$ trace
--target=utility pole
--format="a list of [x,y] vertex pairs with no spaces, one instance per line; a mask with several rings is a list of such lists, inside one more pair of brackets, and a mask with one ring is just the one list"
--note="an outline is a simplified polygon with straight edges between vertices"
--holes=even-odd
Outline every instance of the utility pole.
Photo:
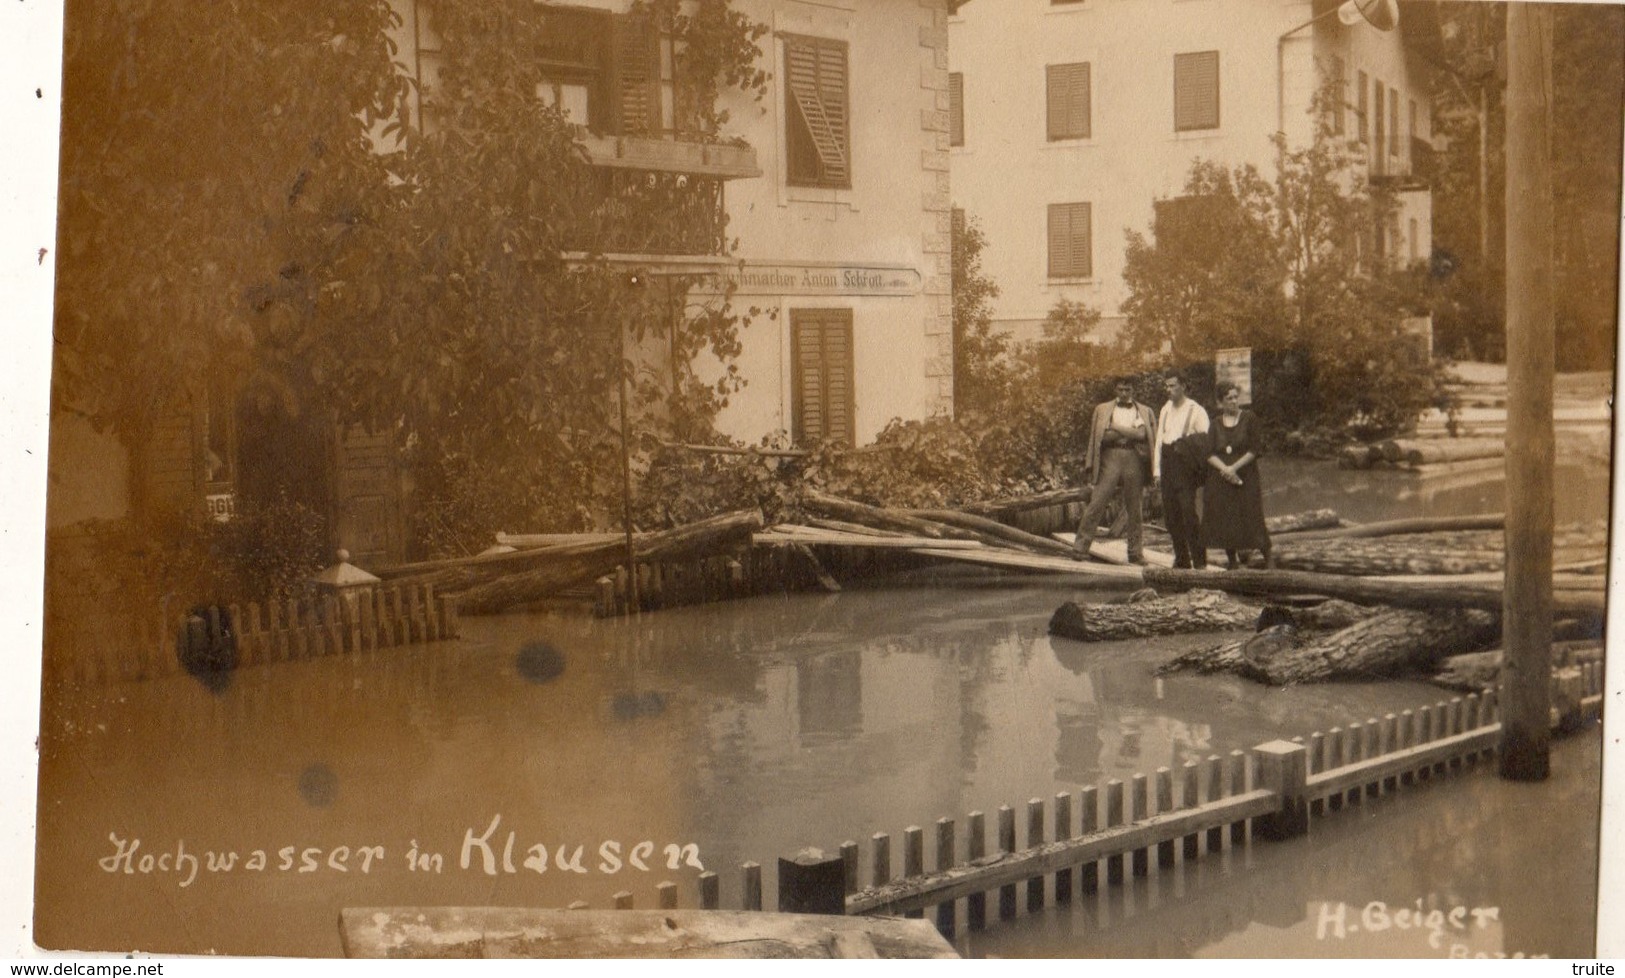
[[1505,589],[1503,603],[1502,729],[1498,768],[1503,779],[1542,781],[1549,775],[1551,642],[1554,499],[1553,377],[1555,365],[1553,274],[1553,222],[1550,127],[1552,96],[1553,13],[1548,3],[1507,4],[1506,197],[1506,260],[1508,385],[1506,474],[1507,496]]

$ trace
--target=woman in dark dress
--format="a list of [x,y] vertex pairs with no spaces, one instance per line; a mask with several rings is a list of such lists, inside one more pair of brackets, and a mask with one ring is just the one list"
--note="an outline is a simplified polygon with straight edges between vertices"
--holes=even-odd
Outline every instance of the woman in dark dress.
[[1205,547],[1225,550],[1228,568],[1238,567],[1241,552],[1256,550],[1268,561],[1270,553],[1270,542],[1263,515],[1260,478],[1256,460],[1260,452],[1256,423],[1252,415],[1241,410],[1239,389],[1234,384],[1222,383],[1218,388],[1219,411],[1209,429],[1210,451],[1207,461],[1209,468],[1204,489],[1202,527]]

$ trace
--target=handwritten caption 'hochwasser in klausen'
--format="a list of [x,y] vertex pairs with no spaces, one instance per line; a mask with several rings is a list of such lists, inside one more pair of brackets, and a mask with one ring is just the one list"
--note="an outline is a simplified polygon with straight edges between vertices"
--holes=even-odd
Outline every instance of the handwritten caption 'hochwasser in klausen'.
[[[96,862],[105,873],[120,875],[172,876],[179,887],[189,887],[201,877],[237,873],[355,873],[367,876],[392,864],[413,872],[437,874],[447,871],[446,855],[410,840],[406,848],[391,850],[382,845],[343,845],[328,848],[295,845],[248,849],[189,849],[183,838],[161,847],[147,847],[139,837],[122,838],[115,832],[107,834],[114,851]],[[522,840],[517,831],[501,831],[501,814],[497,814],[482,833],[467,827],[454,865],[459,870],[491,876],[550,872],[617,874],[622,871],[704,870],[697,845],[670,843],[659,847],[648,839],[626,846],[615,840],[602,840],[594,850],[585,845]]]

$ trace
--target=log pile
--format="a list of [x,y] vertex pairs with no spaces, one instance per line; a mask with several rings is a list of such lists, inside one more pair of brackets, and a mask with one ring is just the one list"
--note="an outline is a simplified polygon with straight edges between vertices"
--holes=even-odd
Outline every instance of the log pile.
[[1503,463],[1505,456],[1505,440],[1492,437],[1471,438],[1428,438],[1394,439],[1368,444],[1346,445],[1337,455],[1339,467],[1353,469],[1395,469],[1424,473],[1438,470],[1443,467]]

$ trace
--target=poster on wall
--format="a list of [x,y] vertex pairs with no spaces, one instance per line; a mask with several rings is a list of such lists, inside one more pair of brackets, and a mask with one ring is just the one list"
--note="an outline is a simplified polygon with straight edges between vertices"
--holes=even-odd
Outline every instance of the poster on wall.
[[[1531,785],[1498,778],[1508,403],[1504,277],[1479,243],[1507,237],[1501,202],[1478,191],[1510,184],[1494,51],[1506,50],[1508,3],[978,0],[722,0],[699,18],[621,0],[227,4],[69,0],[48,37],[36,3],[0,6],[0,41],[61,57],[1,88],[9,112],[62,103],[42,187],[51,211],[0,222],[28,230],[4,269],[41,301],[21,317],[8,387],[5,480],[32,472],[36,508],[8,504],[8,632],[19,771],[7,784],[18,861],[0,874],[16,908],[0,956],[438,957],[1567,958],[1625,955],[1625,928],[1609,927],[1604,776],[1603,706],[1625,72],[1625,5],[1540,4],[1551,44],[1556,305],[1553,737],[1549,777]],[[1165,520],[1113,510],[1076,546],[1090,498],[1087,410],[1120,442],[1186,395],[1166,374],[1210,361],[1260,423],[1229,418],[1238,464],[1209,468],[1188,530],[1212,572],[1178,559]],[[1253,402],[1253,354],[1291,350],[1309,378],[1292,404]],[[1410,238],[1380,259],[1354,248],[1381,203]],[[1159,496],[1135,455],[1105,443],[1095,467]],[[1295,201],[1331,201],[1325,239],[1295,244]],[[1450,252],[1449,275],[1415,275],[1428,253]],[[1203,201],[1159,225],[1158,202]]]

